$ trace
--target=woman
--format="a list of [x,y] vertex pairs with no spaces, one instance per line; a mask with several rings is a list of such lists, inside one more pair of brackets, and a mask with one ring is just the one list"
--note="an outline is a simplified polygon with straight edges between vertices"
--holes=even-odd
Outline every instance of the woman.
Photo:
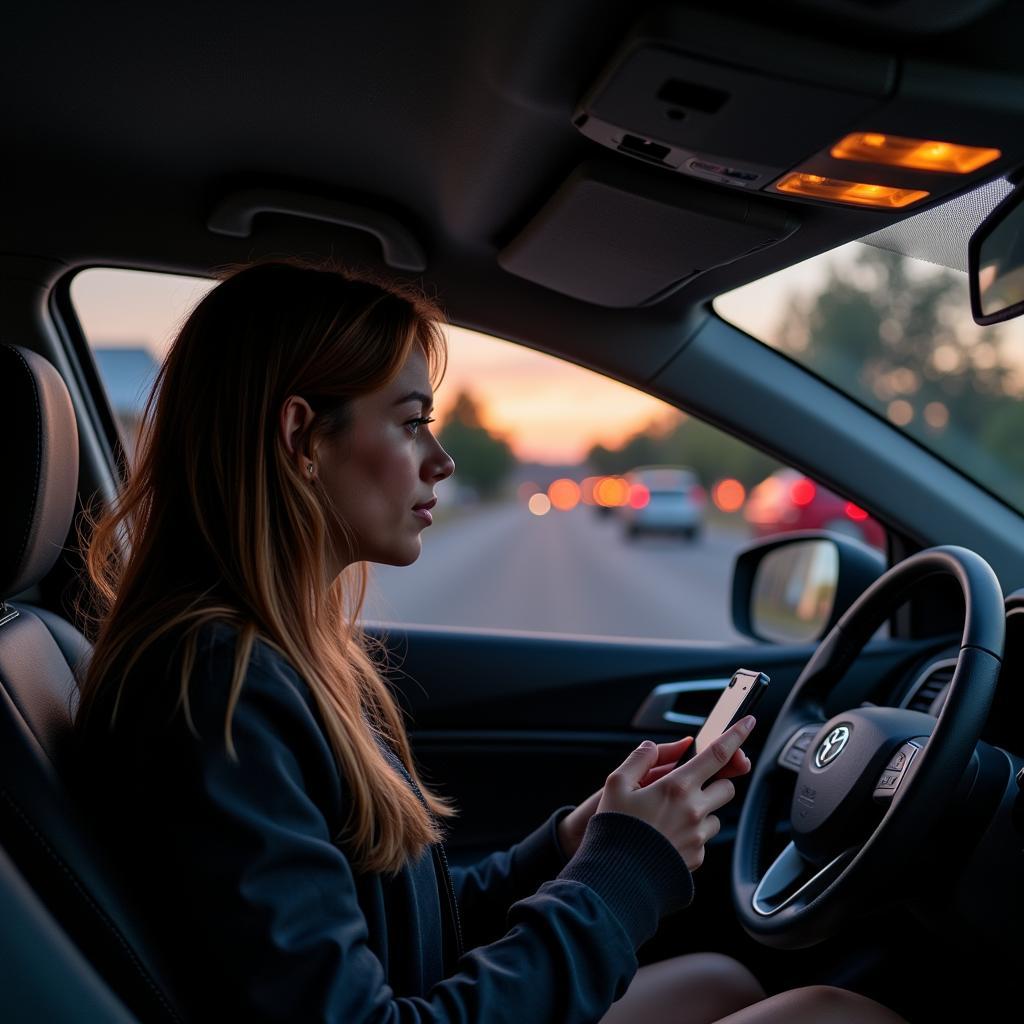
[[877,1006],[840,990],[805,990],[769,1000],[747,969],[723,956],[682,957],[638,970],[634,951],[655,932],[660,916],[687,905],[705,844],[719,829],[714,811],[733,798],[732,777],[751,767],[739,748],[752,723],[737,725],[718,744],[666,778],[692,740],[635,750],[581,806],[561,808],[524,841],[468,870],[448,870],[440,825],[456,811],[418,777],[401,716],[358,620],[369,562],[403,565],[416,561],[437,485],[455,466],[429,430],[433,384],[443,372],[445,352],[439,310],[412,289],[331,268],[277,260],[230,272],[191,312],[171,348],[146,407],[137,463],[116,506],[95,524],[86,562],[98,602],[94,647],[75,722],[83,784],[138,896],[164,935],[190,1004],[208,1019],[259,1021],[625,1021],[707,1022],[740,1010],[734,1021],[779,1020],[778,998],[790,1000],[784,1020],[840,1019],[897,1020]]

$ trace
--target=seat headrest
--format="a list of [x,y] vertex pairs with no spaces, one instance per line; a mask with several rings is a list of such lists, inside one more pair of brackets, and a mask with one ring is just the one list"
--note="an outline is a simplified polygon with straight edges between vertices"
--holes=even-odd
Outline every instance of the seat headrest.
[[3,480],[4,499],[0,503],[0,601],[30,588],[48,573],[61,553],[73,517],[78,476],[78,435],[75,414],[66,385],[54,366],[41,356],[23,347],[0,344],[0,410],[6,441],[0,447],[0,474]]

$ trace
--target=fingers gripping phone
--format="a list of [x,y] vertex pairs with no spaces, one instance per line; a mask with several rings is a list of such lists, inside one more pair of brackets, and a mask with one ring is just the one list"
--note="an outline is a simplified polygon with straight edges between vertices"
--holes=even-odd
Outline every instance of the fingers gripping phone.
[[708,748],[718,737],[739,720],[751,713],[765,691],[770,680],[766,673],[741,668],[737,670],[719,697],[713,709],[706,719],[695,740],[677,762],[677,768]]

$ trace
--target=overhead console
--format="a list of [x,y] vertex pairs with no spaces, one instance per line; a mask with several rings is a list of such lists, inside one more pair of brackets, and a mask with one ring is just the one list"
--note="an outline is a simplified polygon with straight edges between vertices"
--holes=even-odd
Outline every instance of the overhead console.
[[750,191],[761,190],[876,110],[896,86],[896,60],[764,31],[745,33],[741,24],[671,10],[638,26],[580,102],[572,120],[582,134],[616,151],[688,176]]
[[667,8],[640,22],[579,104],[573,122],[582,134],[620,153],[682,174],[732,188],[763,192],[811,202],[831,202],[894,211],[926,205],[973,182],[989,178],[1021,159],[1021,121],[1011,114],[1024,115],[1024,91],[1019,80],[963,68],[931,65],[762,28],[745,33],[741,22]]
[[742,21],[669,7],[649,15],[636,26],[573,111],[577,130],[616,155],[580,165],[497,258],[504,269],[568,295],[614,308],[656,302],[697,274],[783,240],[799,226],[802,205],[857,208],[876,212],[874,230],[1005,172],[1021,160],[1024,147],[1024,91],[1020,79],[959,67],[933,65],[781,31],[745,31]]

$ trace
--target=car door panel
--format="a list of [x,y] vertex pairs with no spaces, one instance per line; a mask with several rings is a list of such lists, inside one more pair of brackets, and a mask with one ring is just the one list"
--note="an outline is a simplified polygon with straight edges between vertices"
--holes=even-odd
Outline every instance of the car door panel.
[[[469,631],[394,627],[386,634],[396,694],[409,716],[410,737],[418,765],[429,783],[456,799],[462,814],[451,824],[450,857],[456,863],[468,862],[489,851],[509,846],[539,824],[558,805],[583,802],[644,737],[667,743],[697,732],[697,723],[653,730],[634,728],[634,719],[654,688],[669,681],[727,681],[738,666],[767,671],[772,681],[758,709],[758,725],[744,749],[754,760],[787,694],[813,650],[812,646],[718,645],[546,637]],[[935,644],[888,640],[872,643],[837,687],[829,710],[834,713],[868,699],[876,685],[912,663]],[[683,710],[696,720],[705,717],[718,695],[709,690],[684,696]],[[739,779],[736,799],[721,813],[723,828],[715,844],[730,844],[745,782]]]
[[[396,695],[408,715],[409,733],[417,763],[427,782],[456,801],[461,815],[449,823],[448,858],[455,865],[469,865],[492,851],[507,848],[541,824],[556,807],[584,801],[643,738],[666,743],[697,731],[695,727],[656,731],[633,729],[632,721],[654,688],[663,683],[687,680],[728,680],[736,667],[755,667],[768,673],[772,681],[757,710],[758,726],[743,749],[756,761],[773,720],[814,648],[562,638],[479,631],[389,627],[386,637]],[[854,959],[866,970],[884,971],[887,950],[874,921],[856,923],[839,938],[802,954],[798,965],[745,935],[731,909],[731,866],[733,843],[747,781],[740,777],[735,799],[719,812],[722,830],[707,846],[705,860],[697,874],[695,901],[686,911],[664,920],[656,935],[637,954],[642,965],[687,952],[719,950],[738,958],[761,978],[774,978],[782,988],[800,985],[807,976],[829,977]],[[830,713],[857,706],[935,652],[936,641],[885,640],[872,642],[836,687],[827,709]],[[696,717],[712,709],[715,693],[691,695],[685,709]],[[383,639],[380,627],[368,631]]]

